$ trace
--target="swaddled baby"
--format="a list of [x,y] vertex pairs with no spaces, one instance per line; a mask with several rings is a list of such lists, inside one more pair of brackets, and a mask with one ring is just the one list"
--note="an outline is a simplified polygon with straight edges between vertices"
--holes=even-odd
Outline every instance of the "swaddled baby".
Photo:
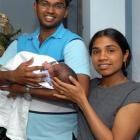
[[[4,129],[2,136],[5,132],[7,134],[4,136],[7,140],[9,138],[12,140],[26,140],[26,128],[28,116],[29,107],[30,105],[30,101],[26,100],[26,98],[20,97],[15,98],[17,99],[7,98],[7,94],[9,94],[9,92],[5,91],[0,91],[0,126],[6,129],[7,131],[7,133]],[[68,76],[70,75],[76,78],[77,78],[77,76],[73,70],[65,64],[56,62],[56,60],[48,56],[39,55],[28,52],[20,52],[12,59],[6,64],[1,68],[4,70],[13,70],[17,68],[21,63],[26,61],[32,58],[34,58],[34,61],[32,65],[30,66],[39,66],[44,65],[44,70],[40,71],[36,71],[36,73],[46,73],[47,77],[44,80],[44,82],[38,84],[42,87],[45,87],[51,89],[53,89],[52,80],[51,82],[51,77],[57,77],[61,80],[67,83],[70,83]],[[44,61],[47,61],[47,63],[45,62],[44,64]],[[7,139],[6,137],[7,135]]]
[[75,72],[67,65],[63,63],[52,63],[54,64],[46,62],[42,65],[44,65],[44,69],[46,69],[42,71],[42,73],[46,73],[48,76],[42,80],[49,82],[48,83],[51,85],[49,86],[53,86],[51,81],[52,81],[51,77],[56,77],[62,81],[66,83],[72,84],[70,80],[69,79],[70,74],[72,76],[76,79],[77,79],[77,76]]

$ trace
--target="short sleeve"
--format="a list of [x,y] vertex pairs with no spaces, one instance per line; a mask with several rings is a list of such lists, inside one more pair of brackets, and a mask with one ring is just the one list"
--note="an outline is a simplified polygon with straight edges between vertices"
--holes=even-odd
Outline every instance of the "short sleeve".
[[9,60],[16,55],[17,51],[17,40],[16,40],[12,42],[8,47],[2,56],[1,58],[0,56],[0,64],[3,65]]
[[140,103],[140,86],[131,91],[131,93],[129,93],[125,100],[123,104],[123,106],[127,105],[131,103]]
[[82,40],[77,40],[79,39],[75,40],[74,40],[70,42],[65,46],[64,53],[64,59],[65,63],[71,67],[77,74],[84,74],[89,76],[91,75],[90,60],[89,54],[85,45]]

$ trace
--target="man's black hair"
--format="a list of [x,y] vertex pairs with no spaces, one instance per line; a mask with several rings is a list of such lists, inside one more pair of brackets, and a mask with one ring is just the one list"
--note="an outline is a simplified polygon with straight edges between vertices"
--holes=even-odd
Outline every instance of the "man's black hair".
[[[66,4],[66,6],[67,8],[72,0],[65,0]],[[39,0],[36,0],[36,2],[37,4]]]
[[66,4],[66,6],[67,8],[72,0],[65,0]]

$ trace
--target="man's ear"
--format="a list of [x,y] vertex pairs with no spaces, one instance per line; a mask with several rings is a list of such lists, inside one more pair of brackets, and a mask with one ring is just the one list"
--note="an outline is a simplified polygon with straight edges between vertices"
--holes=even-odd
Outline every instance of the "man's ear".
[[68,8],[66,8],[64,16],[64,18],[67,18],[68,16]]
[[36,11],[36,2],[34,2],[33,7],[34,11]]

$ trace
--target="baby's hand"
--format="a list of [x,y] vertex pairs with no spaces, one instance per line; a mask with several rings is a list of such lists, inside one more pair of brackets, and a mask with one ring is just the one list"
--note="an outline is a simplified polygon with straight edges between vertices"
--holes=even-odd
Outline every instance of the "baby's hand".
[[57,64],[58,64],[57,61],[47,62],[46,60],[42,65],[44,69],[48,69],[52,67],[52,65]]
[[57,64],[58,64],[57,61],[48,62],[46,61],[41,65],[43,66],[43,70],[41,71],[43,71],[47,70],[49,75],[51,76],[49,77],[54,77],[55,76],[54,69],[54,65]]
[[47,68],[47,70],[52,67],[52,64],[46,61],[41,65],[43,66],[43,70],[46,70]]

